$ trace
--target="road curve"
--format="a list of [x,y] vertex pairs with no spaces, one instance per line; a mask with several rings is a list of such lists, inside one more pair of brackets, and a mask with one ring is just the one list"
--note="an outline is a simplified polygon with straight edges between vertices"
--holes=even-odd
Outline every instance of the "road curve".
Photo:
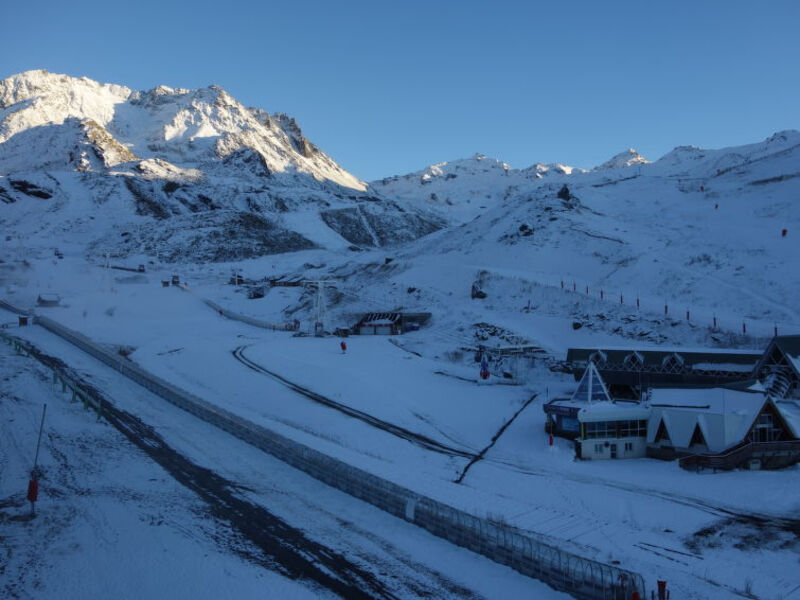
[[250,345],[241,345],[231,352],[234,358],[248,368],[261,374],[272,378],[291,390],[319,404],[327,407],[412,443],[425,449],[447,455],[472,460],[476,458],[476,453],[447,445],[422,434],[414,432],[376,417],[367,413],[340,403],[291,381],[253,361],[245,356],[244,352]]

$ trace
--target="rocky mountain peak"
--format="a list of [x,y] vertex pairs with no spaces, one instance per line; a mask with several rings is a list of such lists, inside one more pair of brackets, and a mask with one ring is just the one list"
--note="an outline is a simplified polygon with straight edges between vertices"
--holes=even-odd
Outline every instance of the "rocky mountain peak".
[[[90,123],[91,143],[102,141],[107,156],[99,161],[87,160],[79,161],[81,170],[103,169],[139,159],[158,159],[173,165],[175,170],[201,168],[206,171],[237,178],[251,179],[259,173],[269,173],[271,177],[309,176],[311,180],[364,191],[367,185],[343,169],[305,137],[295,119],[283,114],[271,116],[266,111],[246,108],[221,87],[213,85],[194,90],[161,85],[146,91],[134,91],[126,87],[42,71],[29,71],[0,80],[0,144],[21,135],[31,156],[47,155],[47,169],[76,170],[73,150],[85,142],[85,133],[73,125],[63,126],[70,119]],[[259,155],[263,168],[237,170],[244,162],[240,160],[224,160],[227,155],[245,148]],[[12,164],[3,161],[4,153],[0,151],[0,175],[22,167],[18,152]],[[54,147],[65,152],[60,160],[54,153]],[[29,146],[35,137],[37,146]]]
[[613,156],[612,158],[595,168],[594,170],[600,170],[624,168],[635,165],[648,164],[650,161],[640,154],[635,149],[631,148]]

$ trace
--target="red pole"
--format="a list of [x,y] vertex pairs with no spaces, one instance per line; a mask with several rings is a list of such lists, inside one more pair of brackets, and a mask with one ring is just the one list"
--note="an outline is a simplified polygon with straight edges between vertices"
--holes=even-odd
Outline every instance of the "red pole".
[[564,288],[564,282],[565,281],[561,280],[560,284],[562,291]]
[[587,284],[586,289],[586,293],[588,296],[589,292],[589,288]]
[[38,438],[37,443],[33,469],[32,470],[27,492],[27,498],[31,505],[31,515],[35,514],[35,503],[38,498],[38,457],[44,422],[46,411],[46,403],[43,407]]
[[637,310],[639,307],[640,309],[640,300],[637,296],[636,301]]
[[604,293],[602,289],[600,291],[600,295],[601,301],[604,297]]
[[576,289],[576,284],[577,283],[573,282],[573,290],[575,293]]
[[716,329],[717,325],[717,321],[716,316],[713,316],[713,328]]
[[746,323],[744,322],[743,321],[742,326],[743,334],[747,335],[746,334]]
[[31,515],[35,514],[35,503],[38,497],[38,482],[35,471],[30,478],[27,491],[27,499],[31,504]]
[[782,237],[786,237],[788,232],[788,230],[784,228],[783,230],[782,228]]
[[625,303],[623,301],[623,296],[624,295],[620,294],[620,304],[621,304]]
[[668,313],[668,306],[665,302],[664,310],[664,314],[667,315]]
[[690,312],[687,308],[686,315],[686,320],[689,321],[690,319]]
[[666,597],[667,590],[666,592],[667,581],[658,580],[657,582],[658,596],[658,600],[666,600],[667,596]]
[[778,335],[778,331],[777,324],[775,324],[774,329],[774,334],[777,338]]

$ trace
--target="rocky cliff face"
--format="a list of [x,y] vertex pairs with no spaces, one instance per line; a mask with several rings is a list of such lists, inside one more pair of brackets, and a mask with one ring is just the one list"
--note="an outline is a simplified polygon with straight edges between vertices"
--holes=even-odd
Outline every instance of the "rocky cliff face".
[[[146,218],[147,239],[134,244],[132,234],[125,244],[112,243],[101,233],[87,240],[89,251],[99,251],[101,239],[106,252],[125,253],[131,248],[176,260],[189,260],[193,257],[204,260],[222,260],[324,245],[382,245],[413,240],[438,228],[439,220],[419,210],[406,211],[385,196],[378,195],[309,141],[293,118],[242,105],[216,85],[197,90],[175,89],[164,86],[144,91],[35,70],[0,81],[0,198],[4,205],[0,218],[8,229],[42,211],[50,212],[46,225],[59,228],[59,221],[76,222],[96,217],[99,206],[111,226],[133,231],[144,224],[131,219]],[[177,233],[186,228],[205,232],[205,243],[178,247],[187,240]],[[336,216],[343,211],[360,215],[352,224]],[[33,198],[52,201],[46,205],[30,204]],[[213,244],[225,244],[229,248],[214,252]],[[112,204],[115,212],[104,214]]]

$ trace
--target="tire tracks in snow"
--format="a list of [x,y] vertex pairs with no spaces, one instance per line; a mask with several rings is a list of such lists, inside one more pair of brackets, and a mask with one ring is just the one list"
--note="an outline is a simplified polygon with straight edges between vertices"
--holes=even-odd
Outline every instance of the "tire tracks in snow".
[[535,400],[538,394],[534,394],[519,408],[509,420],[504,423],[491,439],[489,444],[467,464],[459,476],[453,483],[461,484],[463,480],[470,468],[476,463],[481,460],[494,445],[505,431],[524,410],[529,405]]
[[585,476],[535,467],[525,467],[513,461],[500,458],[488,458],[484,461],[526,475],[546,477],[556,477],[572,482],[615,489],[650,497],[696,509],[717,517],[755,524],[761,526],[774,526],[787,531],[800,532],[800,518],[796,518],[789,515],[780,515],[757,512],[750,512],[735,507],[722,505],[699,498],[640,486],[635,484],[610,480],[597,477]]
[[233,358],[248,368],[261,374],[272,378],[291,390],[319,404],[361,421],[369,425],[412,443],[425,449],[446,455],[474,460],[478,455],[473,452],[444,444],[427,436],[412,431],[378,418],[370,414],[340,403],[300,385],[268,369],[246,357],[243,353],[250,345],[242,345],[232,351]]
[[[263,507],[241,497],[237,491],[243,488],[213,471],[196,463],[173,448],[149,425],[134,415],[113,405],[101,391],[77,376],[86,392],[101,401],[104,418],[132,444],[165,470],[173,479],[196,494],[207,506],[210,514],[219,521],[228,524],[247,544],[236,543],[230,544],[231,549],[245,558],[294,580],[304,580],[346,598],[366,599],[373,598],[398,598],[375,575],[349,560],[340,553],[307,537],[303,531],[292,526]],[[48,366],[72,372],[61,360],[38,351],[33,352],[36,359]]]

